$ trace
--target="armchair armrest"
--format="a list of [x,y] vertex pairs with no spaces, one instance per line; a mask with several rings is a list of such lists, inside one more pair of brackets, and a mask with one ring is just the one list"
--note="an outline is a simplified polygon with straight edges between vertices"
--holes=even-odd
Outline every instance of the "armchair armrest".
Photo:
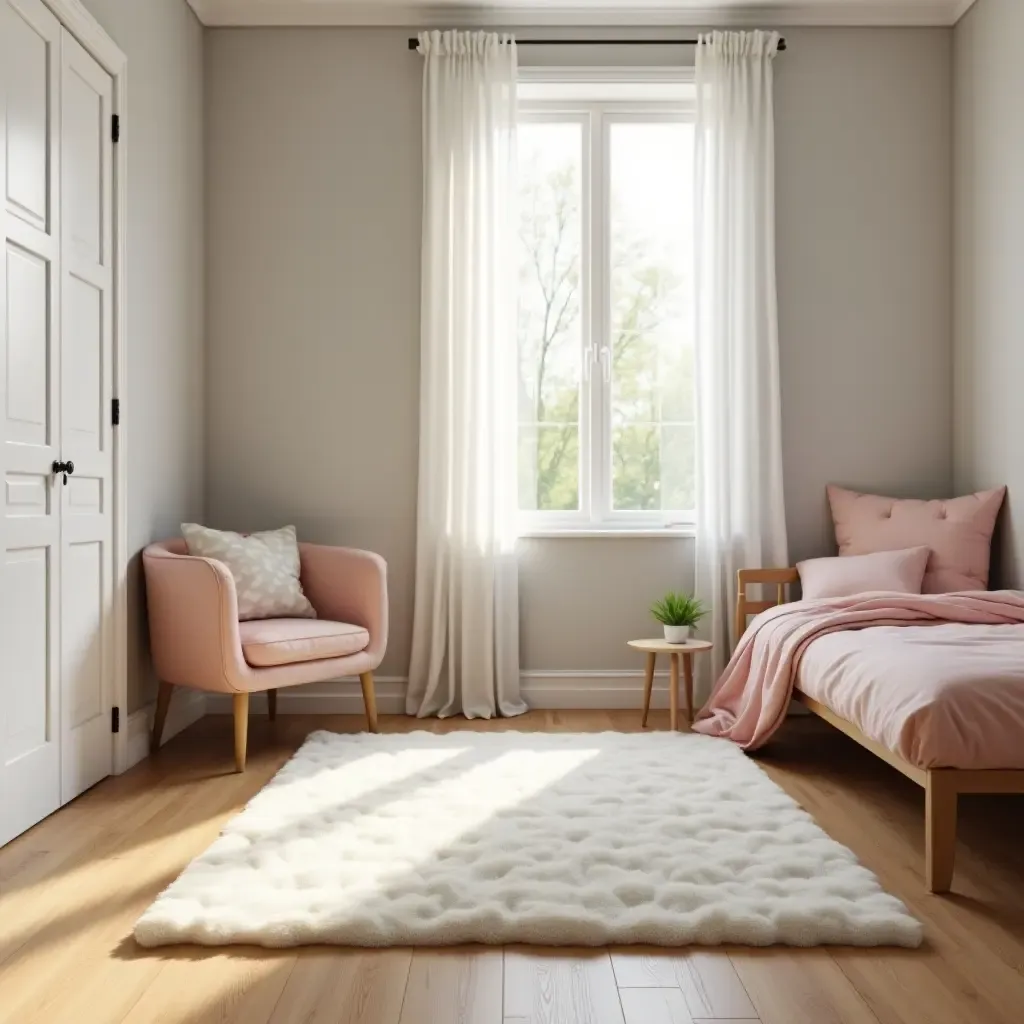
[[387,565],[382,557],[374,553],[355,549],[302,543],[300,547],[302,588],[320,617],[328,620],[346,622],[364,627],[370,633],[370,643],[365,652],[380,661],[387,645],[389,622],[387,587]]
[[231,683],[243,669],[235,584],[229,570],[216,560],[176,553],[163,545],[155,544],[146,548],[143,554],[152,655],[158,677],[165,682],[219,692],[237,692],[238,687]]

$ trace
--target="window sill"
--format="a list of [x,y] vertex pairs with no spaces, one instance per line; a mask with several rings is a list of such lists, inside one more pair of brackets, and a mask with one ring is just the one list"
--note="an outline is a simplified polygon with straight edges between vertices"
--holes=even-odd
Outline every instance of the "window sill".
[[609,529],[595,528],[561,529],[548,527],[524,528],[517,539],[591,539],[595,538],[638,539],[665,538],[671,539],[690,538],[696,536],[696,527],[692,524],[675,527],[657,528],[613,528]]

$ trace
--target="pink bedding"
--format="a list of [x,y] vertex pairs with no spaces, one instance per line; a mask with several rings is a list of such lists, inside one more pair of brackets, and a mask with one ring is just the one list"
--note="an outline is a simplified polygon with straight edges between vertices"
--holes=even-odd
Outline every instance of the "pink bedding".
[[695,731],[726,737],[751,750],[765,743],[784,720],[794,684],[857,725],[867,734],[921,767],[1024,768],[1024,593],[1001,591],[927,595],[872,594],[782,605],[759,615],[747,631],[695,724]]
[[883,627],[832,633],[818,638],[808,646],[798,670],[796,687],[860,728],[862,732],[920,768],[945,767],[968,769],[1024,769],[1024,625],[954,625]]

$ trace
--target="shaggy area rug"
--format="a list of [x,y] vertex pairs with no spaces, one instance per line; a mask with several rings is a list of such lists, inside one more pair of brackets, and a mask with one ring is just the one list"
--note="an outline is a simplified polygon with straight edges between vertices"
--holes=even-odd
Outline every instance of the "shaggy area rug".
[[142,946],[189,942],[210,945],[245,943],[271,947],[324,943],[364,946],[449,944],[466,942],[598,945],[626,943],[789,945],[845,944],[918,946],[922,928],[847,848],[834,841],[750,759],[729,741],[685,734],[544,734],[510,731],[491,733],[344,735],[316,732],[270,782],[142,916],[134,932]]

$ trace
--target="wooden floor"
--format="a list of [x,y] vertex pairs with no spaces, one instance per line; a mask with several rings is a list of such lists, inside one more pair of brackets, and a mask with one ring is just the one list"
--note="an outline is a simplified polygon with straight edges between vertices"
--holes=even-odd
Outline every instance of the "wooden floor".
[[[964,797],[955,891],[948,898],[927,895],[922,882],[923,797],[919,788],[822,723],[807,719],[791,722],[759,761],[835,838],[851,847],[926,925],[926,943],[920,951],[831,949],[557,950],[510,948],[348,950],[317,947],[277,952],[249,948],[141,950],[130,936],[138,915],[263,784],[313,728],[355,731],[360,719],[298,715],[251,722],[249,770],[242,776],[232,772],[230,719],[207,717],[127,775],[106,781],[0,851],[0,1021],[15,1024],[127,1024],[225,1022],[244,1024],[684,1024],[723,1020],[789,1024],[1020,1024],[1024,1019],[1024,797]],[[384,730],[475,728],[564,730],[637,729],[639,712],[534,712],[524,718],[495,723],[417,722],[397,717],[383,719]],[[652,713],[652,727],[666,728],[666,712]]]

